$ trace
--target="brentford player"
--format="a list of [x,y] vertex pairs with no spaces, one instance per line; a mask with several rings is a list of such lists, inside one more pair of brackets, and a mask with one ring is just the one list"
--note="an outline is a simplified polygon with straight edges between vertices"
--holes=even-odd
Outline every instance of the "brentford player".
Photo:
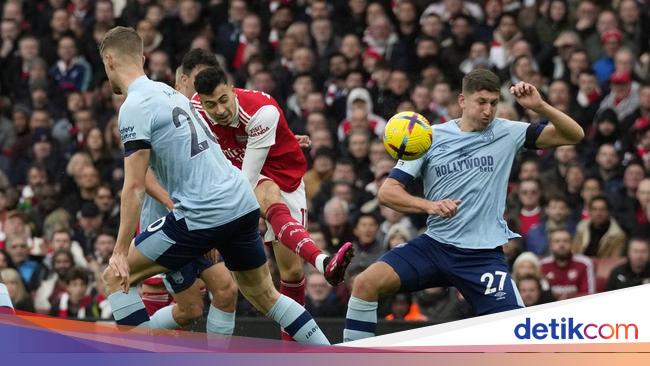
[[305,283],[301,260],[295,253],[307,261],[324,274],[329,283],[336,286],[343,280],[345,270],[353,255],[352,245],[346,242],[333,257],[323,254],[306,231],[306,198],[302,178],[306,171],[306,162],[295,136],[289,128],[281,108],[271,96],[263,92],[235,88],[228,84],[226,73],[218,67],[208,67],[196,75],[194,84],[196,92],[192,99],[192,103],[208,122],[224,154],[236,167],[240,168],[253,187],[263,215],[267,221],[268,230],[264,238],[266,242],[272,242],[281,277],[281,292],[300,303],[304,304]]

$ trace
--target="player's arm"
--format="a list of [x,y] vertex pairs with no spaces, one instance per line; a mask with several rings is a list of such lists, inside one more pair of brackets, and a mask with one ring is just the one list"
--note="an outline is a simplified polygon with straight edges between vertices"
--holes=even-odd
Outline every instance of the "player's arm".
[[265,105],[250,120],[246,129],[248,136],[248,140],[242,165],[242,171],[250,183],[253,188],[256,184],[271,147],[275,142],[276,131],[280,116],[279,112],[275,106],[271,105]]
[[402,213],[425,213],[431,215],[435,215],[447,218],[455,215],[460,203],[458,200],[446,199],[439,201],[432,201],[409,194],[405,188],[415,177],[399,169],[395,168],[381,186],[378,193],[378,199],[381,204]]
[[[125,156],[124,163],[125,177],[121,197],[121,203],[120,224],[115,247],[111,258],[109,262],[111,266],[119,275],[122,279],[121,283],[123,291],[128,292],[129,282],[129,272],[128,263],[126,259],[131,242],[136,232],[145,192],[145,184],[147,168],[150,155],[150,149],[141,148]],[[128,142],[125,146],[125,150],[130,149]]]
[[161,203],[170,210],[172,210],[174,206],[173,202],[170,197],[168,193],[158,182],[155,177],[150,167],[146,172],[145,183],[146,193]]
[[551,122],[542,129],[536,139],[535,144],[537,148],[545,148],[564,145],[578,144],[584,138],[585,134],[582,128],[576,121],[566,114],[544,101],[540,94],[534,86],[528,83],[520,82],[510,88],[510,92],[515,96],[518,103],[524,107],[532,110],[548,119]]

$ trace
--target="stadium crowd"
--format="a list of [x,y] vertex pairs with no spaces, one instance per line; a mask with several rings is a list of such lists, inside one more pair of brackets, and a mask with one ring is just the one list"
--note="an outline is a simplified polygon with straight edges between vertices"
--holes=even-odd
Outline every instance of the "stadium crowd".
[[[522,151],[515,162],[505,215],[512,230],[522,234],[503,247],[526,306],[650,282],[650,7],[645,0],[555,0],[330,0],[177,0],[7,0],[1,2],[0,55],[0,269],[16,309],[83,319],[111,319],[98,274],[104,269],[115,245],[123,174],[123,156],[116,116],[124,96],[113,95],[96,46],[106,32],[116,25],[132,26],[143,37],[148,77],[174,86],[176,66],[191,47],[215,51],[237,87],[262,90],[278,100],[294,133],[309,135],[313,146],[304,152],[310,167],[304,178],[309,206],[308,227],[317,244],[330,253],[348,240],[354,243],[356,255],[347,272],[346,284],[332,289],[319,272],[307,272],[307,309],[316,317],[343,317],[353,278],[385,252],[422,232],[427,217],[405,215],[379,205],[375,194],[395,163],[385,152],[381,138],[386,121],[397,111],[417,111],[435,125],[461,116],[457,100],[462,76],[478,66],[495,70],[504,84],[498,117],[537,123],[540,117],[516,104],[507,89],[520,80],[535,85],[552,105],[571,115],[585,130],[587,138],[578,146],[563,146],[554,150]],[[441,322],[473,316],[472,310],[454,288],[432,288],[414,294],[401,293],[380,302],[380,318]],[[236,310],[240,316],[258,316],[242,297]],[[410,192],[422,192],[417,183]]]

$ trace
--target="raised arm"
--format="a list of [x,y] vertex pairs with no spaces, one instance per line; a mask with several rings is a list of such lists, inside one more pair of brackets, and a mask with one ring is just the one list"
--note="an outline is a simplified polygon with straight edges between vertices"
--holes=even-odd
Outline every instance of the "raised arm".
[[576,121],[566,114],[544,101],[535,87],[528,83],[520,82],[510,88],[510,92],[514,95],[518,103],[524,107],[532,110],[548,119],[551,123],[543,128],[536,141],[536,146],[540,148],[545,148],[564,145],[570,145],[579,143],[585,136],[583,129]]

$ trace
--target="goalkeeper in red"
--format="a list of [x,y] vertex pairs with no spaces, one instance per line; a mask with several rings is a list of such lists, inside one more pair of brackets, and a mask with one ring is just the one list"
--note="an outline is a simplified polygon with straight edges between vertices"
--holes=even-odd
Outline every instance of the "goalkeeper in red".
[[[208,123],[226,157],[240,169],[253,187],[263,215],[267,221],[268,229],[264,239],[267,243],[272,242],[281,277],[281,293],[304,305],[305,282],[301,257],[323,274],[329,283],[336,287],[342,280],[346,269],[353,255],[352,243],[345,243],[334,256],[328,256],[319,249],[306,231],[307,209],[303,178],[306,171],[306,161],[296,138],[288,126],[281,108],[271,96],[262,92],[236,88],[228,84],[226,73],[218,67],[208,67],[196,75],[194,85],[197,92],[191,101]],[[284,340],[289,338],[283,333]]]

